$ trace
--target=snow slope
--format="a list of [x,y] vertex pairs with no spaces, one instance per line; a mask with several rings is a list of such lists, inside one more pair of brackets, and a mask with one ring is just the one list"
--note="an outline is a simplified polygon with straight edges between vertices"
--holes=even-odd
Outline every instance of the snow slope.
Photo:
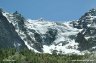
[[[53,22],[41,19],[38,20],[26,19],[20,14],[17,11],[14,13],[3,12],[3,14],[7,19],[10,22],[8,23],[12,23],[15,28],[15,30],[24,42],[26,46],[30,49],[35,51],[36,52],[40,52],[53,54],[51,53],[56,50],[57,53],[60,54],[58,53],[65,54],[82,54],[80,50],[78,49],[80,45],[83,42],[81,42],[77,40],[77,43],[76,40],[77,38],[78,40],[78,33],[81,33],[82,37],[84,34],[84,37],[83,38],[87,40],[89,40],[89,39],[94,36],[91,36],[84,33],[89,33],[85,31],[89,31],[87,30],[91,28],[93,29],[94,28],[95,30],[96,25],[95,27],[95,23],[96,19],[95,21],[96,15],[95,16],[95,11],[94,9],[84,14],[80,19],[73,22],[72,21],[68,21],[63,23],[55,22],[53,20]],[[79,38],[82,38],[81,35]],[[95,47],[94,45],[93,49]],[[93,34],[93,31],[92,32]]]

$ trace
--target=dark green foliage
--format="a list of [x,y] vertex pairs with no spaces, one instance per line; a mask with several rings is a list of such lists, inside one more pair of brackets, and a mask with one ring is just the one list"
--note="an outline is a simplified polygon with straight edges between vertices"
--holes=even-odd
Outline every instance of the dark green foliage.
[[5,48],[1,49],[0,50],[0,61],[4,59],[9,57],[10,56],[14,55],[16,51],[16,49],[11,48],[3,49]]
[[8,48],[10,49],[0,49],[0,61],[4,61],[5,60],[6,62],[6,59],[12,61],[10,60],[15,60],[16,62],[17,63],[68,63],[72,61],[70,60],[80,60],[84,59],[88,57],[88,53],[87,55],[66,55],[58,54],[58,55],[53,52],[53,54],[40,53],[36,53],[33,51],[26,49],[26,48],[21,50],[18,52],[17,53],[16,49]]

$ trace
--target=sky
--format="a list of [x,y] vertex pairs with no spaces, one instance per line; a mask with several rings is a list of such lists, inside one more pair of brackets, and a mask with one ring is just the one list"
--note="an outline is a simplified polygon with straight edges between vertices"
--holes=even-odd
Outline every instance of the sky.
[[96,0],[0,0],[0,7],[4,9],[5,11],[12,12],[18,11],[20,13],[25,17],[28,19],[28,18],[33,19],[37,19],[42,18],[47,20],[60,21],[75,20],[79,19],[84,13],[93,8],[96,8]]

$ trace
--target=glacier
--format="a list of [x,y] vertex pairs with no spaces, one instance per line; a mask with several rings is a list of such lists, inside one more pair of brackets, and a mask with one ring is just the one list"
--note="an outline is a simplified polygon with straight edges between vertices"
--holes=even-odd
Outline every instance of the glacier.
[[[83,15],[80,19],[73,21],[75,20],[71,21],[63,22],[62,23],[58,21],[59,22],[45,20],[43,19],[34,20],[30,19],[26,19],[19,13],[17,11],[13,13],[9,13],[5,11],[2,12],[2,14],[6,17],[10,24],[11,22],[12,24],[15,28],[15,30],[24,42],[25,44],[28,48],[29,49],[34,51],[38,53],[48,53],[52,54],[52,51],[56,50],[57,53],[60,54],[58,53],[65,54],[83,54],[82,52],[86,51],[87,49],[89,50],[90,48],[95,49],[95,45],[91,45],[90,47],[86,47],[84,51],[82,45],[83,47],[84,45],[82,44],[84,43],[86,46],[85,42],[86,43],[88,42],[89,45],[91,44],[87,41],[91,40],[92,42],[92,43],[96,43],[94,42],[93,42],[94,41],[90,39],[95,37],[95,35],[92,35],[93,31],[95,32],[96,24],[95,25],[96,18],[96,14],[95,16],[96,11],[95,9],[91,9],[93,10],[90,10]],[[81,41],[79,39],[83,39],[86,41],[84,42],[82,43],[82,40]],[[90,33],[87,31],[88,29],[90,32]],[[79,48],[82,48],[82,49],[79,50]]]

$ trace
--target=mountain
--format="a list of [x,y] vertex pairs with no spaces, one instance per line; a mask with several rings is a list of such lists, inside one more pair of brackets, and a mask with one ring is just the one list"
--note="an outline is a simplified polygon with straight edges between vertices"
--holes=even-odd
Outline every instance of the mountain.
[[20,37],[15,30],[14,25],[13,27],[12,23],[9,23],[9,22],[5,16],[4,17],[3,12],[1,8],[0,10],[0,48],[17,48],[18,50],[18,48],[22,49],[22,48],[26,47],[24,42]]
[[[96,49],[96,9],[92,9],[90,10],[86,13],[78,20],[78,24],[77,27],[82,26],[80,28],[84,29],[83,30],[77,34],[76,42],[79,42],[79,45],[81,49],[79,50],[90,50],[91,51]],[[94,46],[94,47],[93,48],[93,46]],[[82,49],[82,47],[83,47],[83,48]]]
[[13,13],[9,13],[0,9],[0,48],[2,44],[2,47],[18,47],[16,48],[20,47],[23,48],[27,46],[28,49],[33,50],[36,52],[41,53],[41,52],[44,53],[50,53],[50,54],[54,52],[62,54],[82,54],[86,51],[92,52],[90,51],[95,51],[96,47],[95,43],[96,41],[96,26],[95,28],[96,20],[96,9],[92,9],[87,12],[82,16],[81,17],[81,18],[75,21],[68,21],[63,23],[55,22],[53,20],[53,22],[42,19],[42,18],[38,20],[25,19],[21,14],[17,11]]

